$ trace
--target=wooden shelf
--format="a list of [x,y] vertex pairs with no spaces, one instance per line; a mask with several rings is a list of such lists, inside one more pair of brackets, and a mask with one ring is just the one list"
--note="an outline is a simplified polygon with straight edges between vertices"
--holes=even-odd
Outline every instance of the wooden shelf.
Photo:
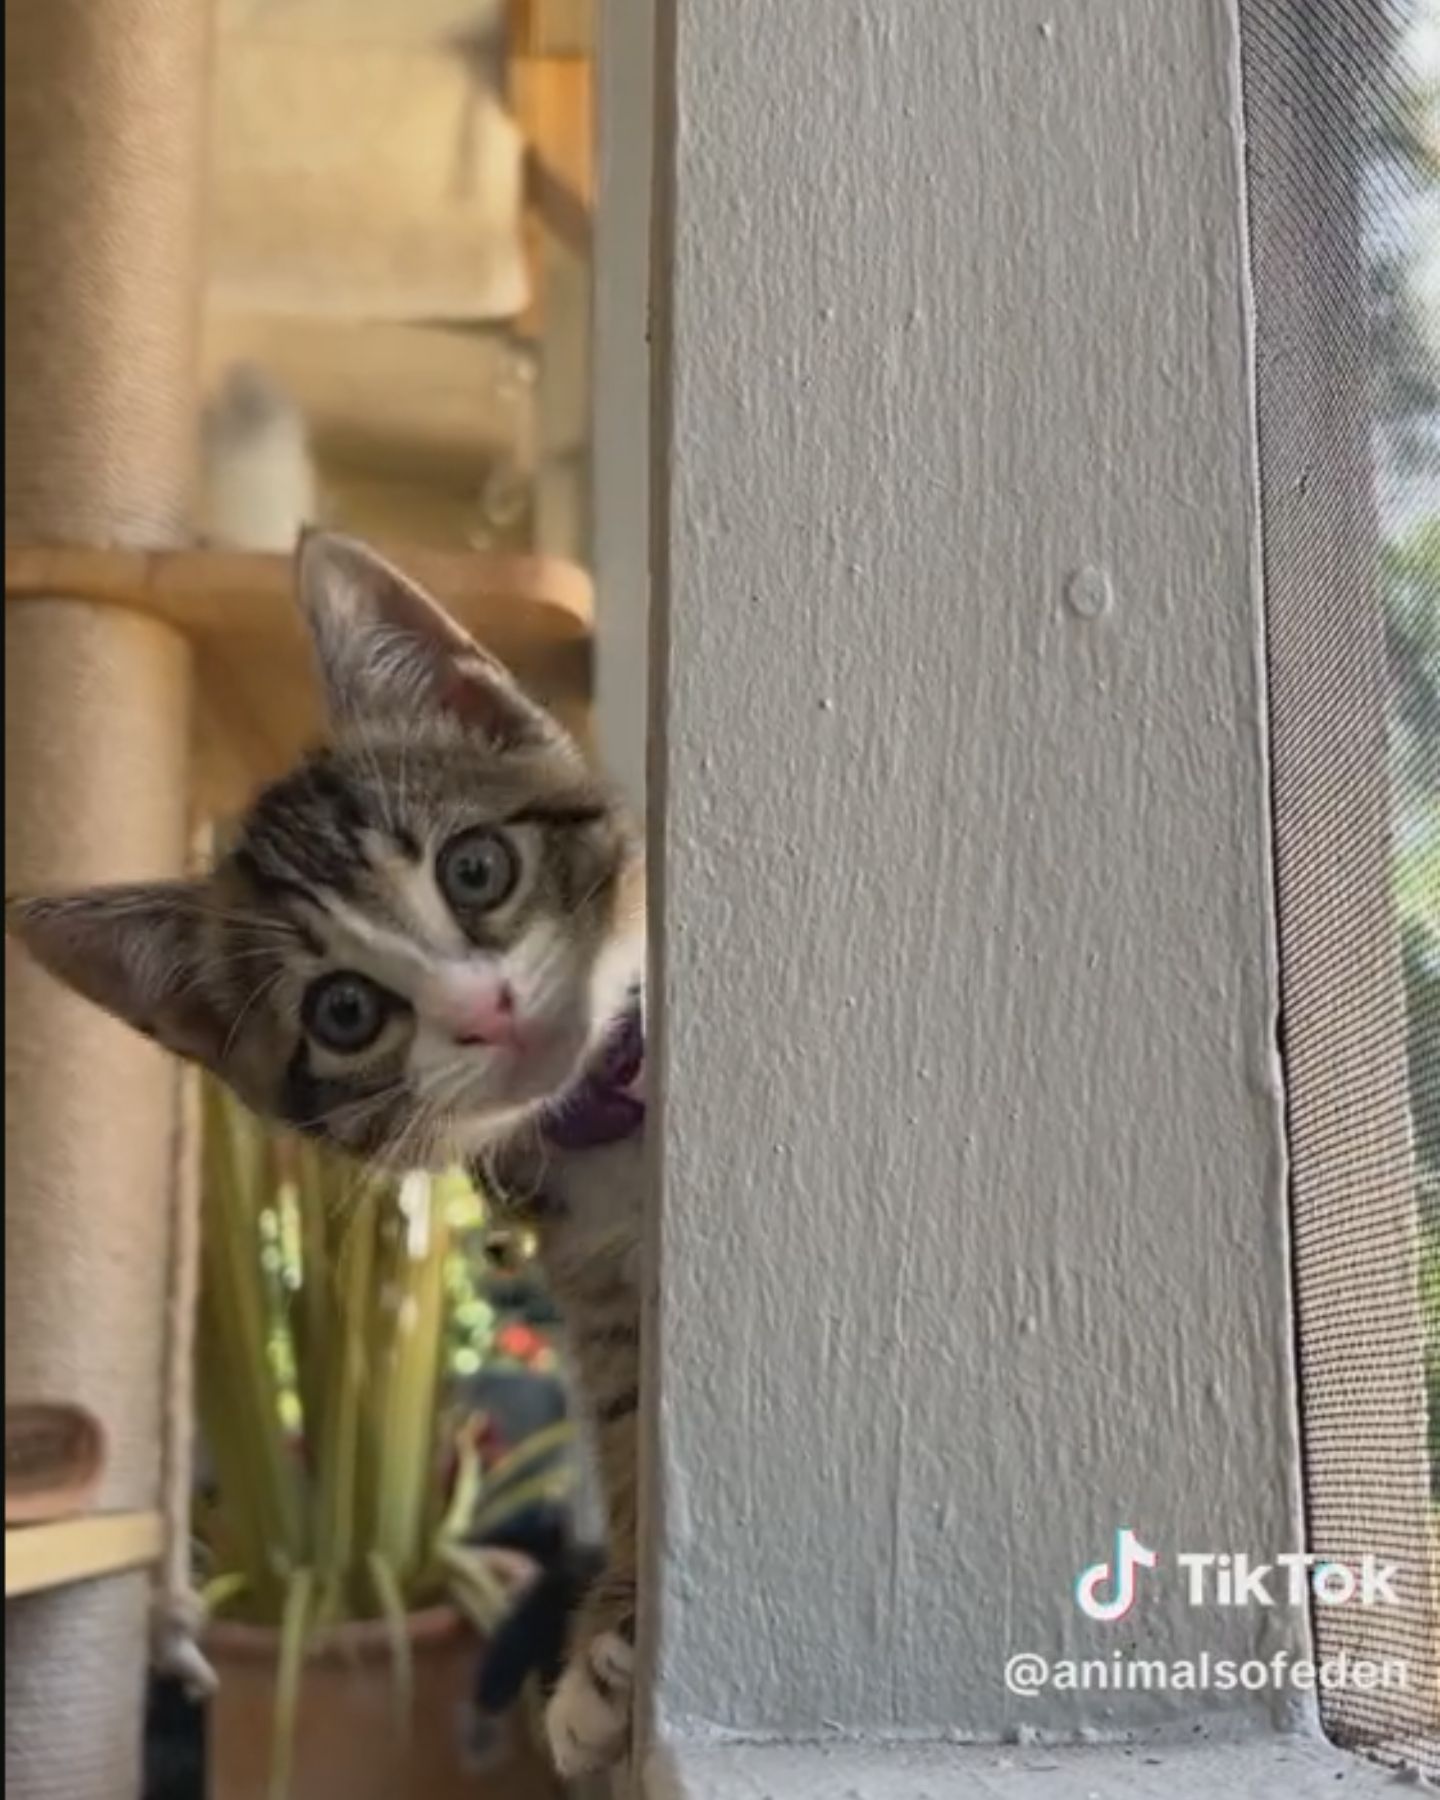
[[6,1529],[5,1537],[5,1594],[8,1599],[149,1565],[159,1559],[164,1541],[160,1516],[152,1511],[95,1515],[51,1524]]
[[550,239],[572,257],[588,262],[593,252],[593,208],[595,181],[594,118],[595,0],[510,0],[507,23],[510,58],[507,73],[508,102],[525,141],[526,235],[532,290],[531,304],[514,325],[520,336],[543,340],[553,312],[551,291],[557,274]]
[[[41,546],[6,546],[6,602],[32,598],[70,598],[123,607],[165,619],[198,640],[233,642],[267,639],[300,642],[301,634],[293,597],[292,559],[285,555],[196,550],[154,552]],[[534,661],[553,649],[588,637],[593,618],[592,587],[586,571],[559,558],[510,554],[436,552],[405,547],[381,547],[382,551],[428,588],[498,655],[508,661]]]
[[[257,785],[282,773],[321,731],[317,690],[293,591],[292,561],[288,556],[200,550],[153,552],[34,546],[6,546],[6,602],[77,600],[166,620],[194,644],[197,674],[195,782],[202,811],[221,817],[240,808]],[[592,585],[585,570],[555,557],[435,552],[388,545],[382,551],[435,594],[531,691],[582,733],[589,692]]]

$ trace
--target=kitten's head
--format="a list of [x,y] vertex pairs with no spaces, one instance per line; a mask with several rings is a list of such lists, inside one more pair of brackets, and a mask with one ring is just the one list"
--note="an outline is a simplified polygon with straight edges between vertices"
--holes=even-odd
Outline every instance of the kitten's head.
[[256,1110],[356,1152],[417,1165],[477,1147],[563,1088],[626,1004],[643,956],[643,873],[635,834],[572,740],[487,653],[409,580],[353,540],[313,534],[298,552],[298,586],[329,703],[334,740],[257,798],[218,867],[204,878],[13,901],[8,921],[43,965],[81,994],[221,1076]]

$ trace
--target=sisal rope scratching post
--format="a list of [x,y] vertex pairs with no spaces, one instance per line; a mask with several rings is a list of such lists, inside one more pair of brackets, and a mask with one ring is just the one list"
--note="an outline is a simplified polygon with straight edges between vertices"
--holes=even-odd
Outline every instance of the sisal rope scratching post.
[[208,0],[6,0],[5,422],[6,540],[161,547],[183,541],[189,529],[196,461],[200,227],[208,74]]
[[[6,1400],[57,1396],[85,1403],[105,1426],[111,1454],[98,1503],[109,1510],[154,1508],[160,1498],[161,1391],[176,1146],[176,1071],[163,1054],[60,988],[13,950],[7,956]],[[174,864],[183,845],[190,663],[185,643],[163,625],[65,602],[14,605],[7,620],[7,869],[17,885],[64,885],[152,872]],[[135,1791],[151,1575],[141,1572],[10,1603],[6,1615],[6,1777],[25,1800],[119,1800]]]
[[[207,0],[6,0],[6,541],[166,546],[185,540],[195,462],[199,220],[207,55]],[[178,1147],[178,1074],[163,1056],[7,952],[6,1399],[75,1399],[104,1423],[112,1453],[99,1504],[107,1508],[154,1508],[161,1499],[161,1423]],[[168,625],[58,596],[7,607],[7,886],[17,889],[164,874],[184,865],[192,676],[188,646]],[[127,1800],[137,1792],[151,1574],[142,1572],[40,1594],[6,1605],[6,1776],[19,1800]]]

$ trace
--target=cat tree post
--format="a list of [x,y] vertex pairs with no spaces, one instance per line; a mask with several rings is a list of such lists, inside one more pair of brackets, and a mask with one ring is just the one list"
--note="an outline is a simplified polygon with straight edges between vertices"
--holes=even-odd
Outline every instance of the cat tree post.
[[[6,117],[6,544],[173,545],[185,538],[195,453],[195,354],[208,0],[7,0]],[[176,1177],[177,1078],[166,1059],[14,957],[7,963],[6,1399],[79,1400],[104,1422],[111,1453],[99,1504],[108,1511],[145,1512],[157,1506],[170,1201]],[[174,626],[55,592],[6,606],[6,881],[11,890],[167,873],[183,865],[189,768],[191,655]],[[149,1575],[137,1569],[6,1603],[6,1780],[20,1800],[122,1800],[138,1791]]]

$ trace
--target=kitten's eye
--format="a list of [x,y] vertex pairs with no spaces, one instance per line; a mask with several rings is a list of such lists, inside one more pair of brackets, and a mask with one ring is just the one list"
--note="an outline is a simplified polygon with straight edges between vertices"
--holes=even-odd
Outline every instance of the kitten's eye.
[[338,1052],[352,1054],[368,1048],[378,1037],[387,1017],[389,1006],[384,991],[366,977],[352,972],[339,972],[322,977],[307,989],[302,1006],[303,1022],[311,1035],[327,1048]]
[[495,829],[480,827],[459,834],[442,847],[437,860],[437,880],[448,903],[456,910],[491,910],[503,903],[514,890],[519,874],[518,856],[509,839]]

